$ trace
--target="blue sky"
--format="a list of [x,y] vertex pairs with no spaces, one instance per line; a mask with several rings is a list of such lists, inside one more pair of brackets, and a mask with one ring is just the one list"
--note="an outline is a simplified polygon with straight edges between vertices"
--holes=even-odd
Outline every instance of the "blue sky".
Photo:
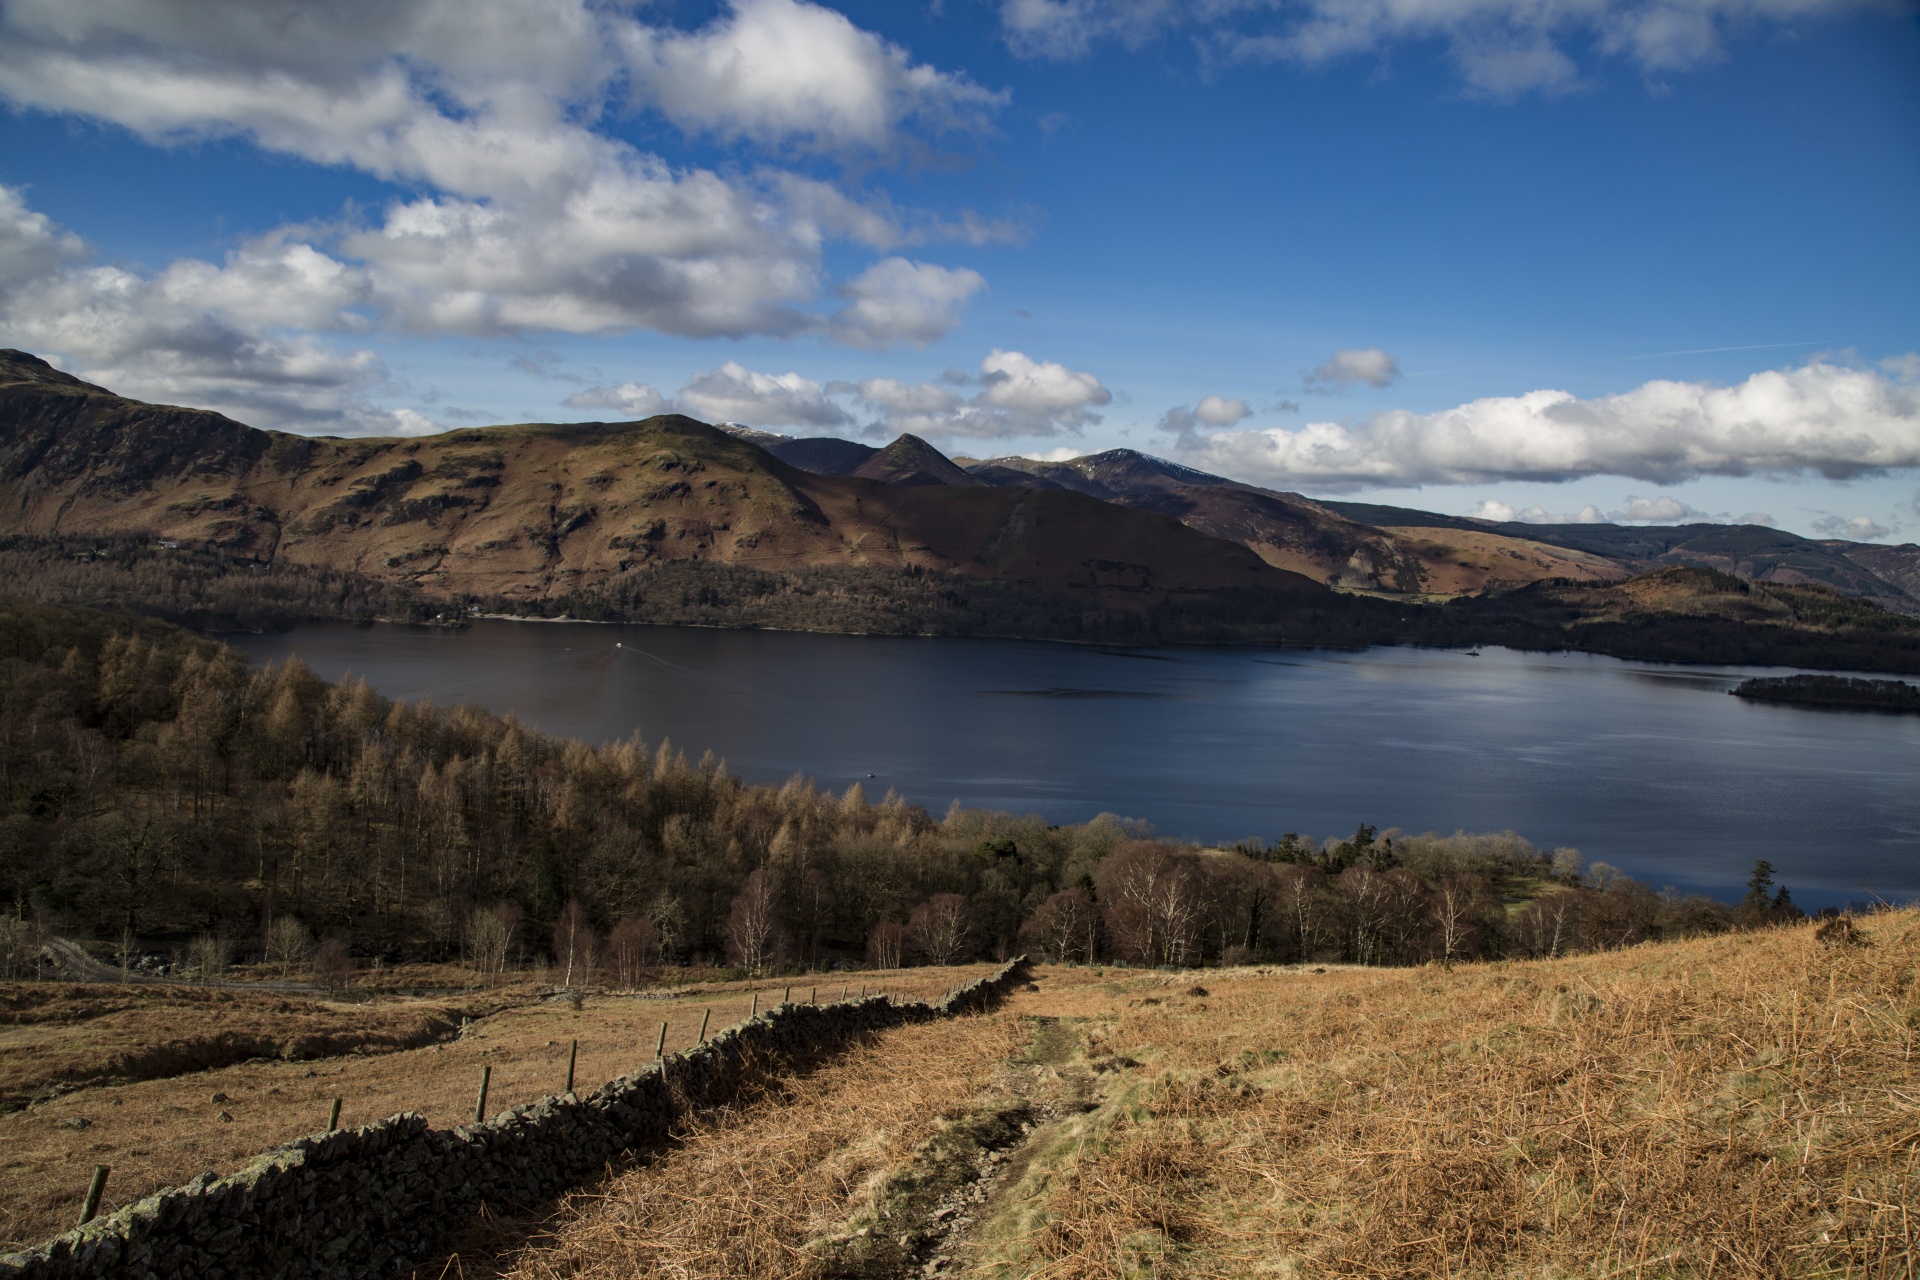
[[634,417],[671,408],[790,432],[883,438],[912,429],[953,453],[1069,455],[1125,444],[1277,488],[1531,519],[1766,519],[1799,533],[1914,540],[1920,521],[1920,10],[1864,0],[951,0],[814,6],[791,0],[586,6],[578,0],[149,0],[0,0],[0,339],[140,398],[213,407],[265,427],[353,434],[409,434],[495,421]]

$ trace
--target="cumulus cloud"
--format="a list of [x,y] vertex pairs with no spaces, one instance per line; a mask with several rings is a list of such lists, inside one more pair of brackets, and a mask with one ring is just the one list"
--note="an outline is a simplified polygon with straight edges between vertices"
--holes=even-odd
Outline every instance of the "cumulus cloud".
[[257,424],[338,431],[388,430],[393,424],[383,412],[369,408],[366,395],[387,381],[386,367],[371,350],[342,351],[288,327],[323,324],[351,331],[356,325],[351,308],[365,296],[365,281],[305,247],[269,237],[236,249],[223,265],[185,259],[150,277],[118,267],[87,267],[85,245],[26,207],[18,192],[0,185],[0,336],[7,344],[62,356],[94,379],[135,398],[205,406]]
[[1607,519],[1593,503],[1585,504],[1578,511],[1570,513],[1553,513],[1538,505],[1532,505],[1519,509],[1498,499],[1483,499],[1468,516],[1502,523],[1517,522],[1533,524],[1603,524]]
[[1176,406],[1165,413],[1157,425],[1159,429],[1183,436],[1191,435],[1200,427],[1220,428],[1231,427],[1251,415],[1252,410],[1245,400],[1210,394],[1201,398],[1194,407]]
[[1664,495],[1650,498],[1630,494],[1625,501],[1625,509],[1609,512],[1609,520],[1625,523],[1676,523],[1713,520],[1713,516],[1673,497]]
[[1778,526],[1778,522],[1771,514],[1759,512],[1748,512],[1735,517],[1732,522],[1736,524],[1754,525],[1772,528]]
[[1360,382],[1381,389],[1399,379],[1400,371],[1396,359],[1378,347],[1361,349],[1342,349],[1307,374],[1305,381],[1309,389],[1328,391],[1343,389]]
[[634,80],[634,93],[684,128],[769,143],[801,139],[820,146],[886,148],[904,123],[912,118],[939,129],[978,127],[1007,95],[988,91],[963,77],[911,62],[907,52],[859,28],[835,10],[793,0],[735,0],[730,11],[696,33],[664,32],[634,23],[620,25],[621,44]]
[[731,360],[716,369],[693,377],[681,390],[677,398],[690,414],[708,421],[740,422],[754,427],[794,426],[826,429],[855,425],[853,416],[830,399],[823,385],[793,372],[773,376],[752,371]]
[[214,263],[183,260],[154,275],[83,266],[83,247],[6,193],[0,267],[8,337],[136,391],[199,387],[223,405],[272,402],[289,378],[360,385],[371,375],[365,353],[335,357],[315,334],[390,331],[499,337],[535,332],[602,334],[642,328],[681,336],[814,335],[867,347],[924,342],[945,332],[984,283],[976,273],[889,258],[851,280],[839,315],[812,309],[828,282],[822,246],[838,238],[878,248],[942,238],[984,243],[1018,231],[968,214],[946,222],[905,214],[782,170],[679,169],[596,127],[613,96],[629,90],[693,128],[770,146],[894,147],[902,130],[976,125],[1003,100],[962,78],[918,63],[831,10],[797,0],[743,0],[707,27],[689,34],[645,25],[631,7],[574,0],[350,0],[321,6],[292,0],[12,0],[0,9],[0,97],[13,105],[111,122],[155,143],[218,137],[424,189],[359,225],[283,228]]
[[1815,530],[1838,538],[1865,541],[1887,537],[1893,530],[1864,515],[1858,515],[1847,518],[1830,516],[1814,521],[1812,526]]
[[987,285],[982,275],[970,269],[954,269],[892,257],[879,261],[839,290],[849,302],[831,321],[835,337],[849,345],[879,349],[897,343],[921,346],[946,335],[958,324],[962,308]]
[[1742,30],[1889,6],[1874,0],[1472,0],[1466,3],[1431,3],[1412,0],[1001,0],[1002,35],[1015,53],[1028,58],[1080,58],[1104,40],[1135,47],[1178,31],[1189,33],[1211,63],[1283,63],[1311,67],[1355,56],[1383,56],[1402,43],[1439,42],[1469,92],[1502,100],[1533,92],[1560,93],[1581,87],[1586,80],[1569,50],[1588,46],[1603,57],[1622,58],[1649,77],[1665,76],[1722,59],[1730,35]]
[[848,396],[871,416],[867,431],[873,434],[909,433],[936,438],[997,439],[1075,434],[1101,419],[1093,410],[1111,402],[1112,394],[1095,375],[1056,363],[1034,359],[1021,352],[993,349],[981,362],[978,373],[949,369],[939,382],[908,382],[887,378],[871,378],[855,383],[837,383],[827,387],[830,393]]
[[1563,481],[1583,476],[1616,475],[1671,485],[1703,476],[1816,473],[1834,480],[1920,465],[1920,384],[1872,368],[1815,360],[1798,368],[1761,372],[1730,388],[1695,382],[1655,381],[1616,395],[1582,399],[1557,389],[1484,399],[1433,414],[1387,411],[1354,424],[1320,422],[1293,429],[1211,433],[1191,440],[1180,449],[1181,460],[1208,470],[1279,487],[1351,488],[1483,483],[1499,480]]
[[568,396],[563,402],[565,406],[578,409],[610,409],[619,412],[623,419],[641,419],[673,411],[672,402],[649,384],[629,381],[610,386],[594,386]]

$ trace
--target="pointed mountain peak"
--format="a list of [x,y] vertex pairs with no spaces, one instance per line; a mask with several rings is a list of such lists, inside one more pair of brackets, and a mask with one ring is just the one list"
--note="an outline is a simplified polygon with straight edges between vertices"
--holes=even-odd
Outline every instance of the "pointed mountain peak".
[[984,482],[968,473],[923,439],[910,434],[902,434],[853,472],[855,476],[909,486],[947,485],[952,486],[981,487]]

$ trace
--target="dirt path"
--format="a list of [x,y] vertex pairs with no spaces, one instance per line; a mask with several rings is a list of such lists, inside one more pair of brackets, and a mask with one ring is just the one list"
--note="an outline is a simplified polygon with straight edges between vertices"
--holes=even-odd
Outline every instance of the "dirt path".
[[476,1236],[462,1254],[418,1273],[422,1280],[454,1276],[540,1280],[648,1275],[845,1278],[871,1280],[959,1271],[982,1249],[980,1234],[1007,1189],[1017,1184],[1034,1152],[1047,1150],[1066,1124],[1093,1105],[1106,1078],[1086,1061],[1085,1015],[1049,1011],[1049,986],[1068,992],[1094,980],[1083,973],[1055,969],[1034,988],[1017,993],[997,1012],[889,1031],[802,1077],[778,1081],[765,1095],[739,1109],[700,1121],[664,1156],[577,1197],[544,1224],[510,1224],[490,1240]]

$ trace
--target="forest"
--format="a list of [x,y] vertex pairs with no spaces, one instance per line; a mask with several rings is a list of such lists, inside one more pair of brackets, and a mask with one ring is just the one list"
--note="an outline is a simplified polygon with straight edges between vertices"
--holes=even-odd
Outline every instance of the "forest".
[[874,566],[811,567],[777,572],[705,560],[676,560],[612,575],[540,601],[471,595],[437,601],[415,589],[353,572],[242,557],[213,548],[161,543],[151,538],[0,537],[0,590],[44,604],[127,609],[207,632],[278,630],[309,620],[398,621],[458,626],[469,614],[526,614],[587,620],[864,634],[1012,637],[1113,644],[1256,644],[1358,649],[1377,644],[1590,651],[1635,660],[1791,665],[1821,669],[1920,672],[1920,621],[1817,586],[1750,583],[1709,569],[1666,569],[1638,581],[1685,602],[1665,606],[1583,584],[1544,582],[1509,591],[1433,604],[1333,592],[1224,590],[1134,607],[1016,583]]
[[179,964],[324,956],[336,969],[372,961],[462,961],[491,976],[538,955],[576,975],[634,981],[657,965],[699,960],[759,972],[847,963],[949,962],[1028,949],[1066,960],[1183,965],[1262,960],[1398,964],[1606,948],[1792,918],[1799,913],[1762,868],[1740,906],[1657,892],[1571,850],[1538,850],[1517,835],[1412,835],[1361,826],[1350,838],[1318,840],[1295,833],[1209,850],[1157,840],[1146,824],[1105,814],[1076,827],[957,806],[937,817],[897,797],[823,792],[799,776],[780,787],[746,785],[710,755],[693,761],[670,743],[589,744],[550,737],[477,709],[388,701],[360,681],[324,682],[297,661],[257,669],[217,642],[139,615],[60,609],[0,596],[0,898],[8,907],[0,944],[0,979],[30,975],[47,932],[87,941],[126,962],[161,948]]
[[1920,687],[1905,681],[1864,679],[1855,677],[1802,675],[1781,677],[1755,677],[1744,680],[1730,692],[1736,696],[1746,699],[1885,711],[1920,713]]

